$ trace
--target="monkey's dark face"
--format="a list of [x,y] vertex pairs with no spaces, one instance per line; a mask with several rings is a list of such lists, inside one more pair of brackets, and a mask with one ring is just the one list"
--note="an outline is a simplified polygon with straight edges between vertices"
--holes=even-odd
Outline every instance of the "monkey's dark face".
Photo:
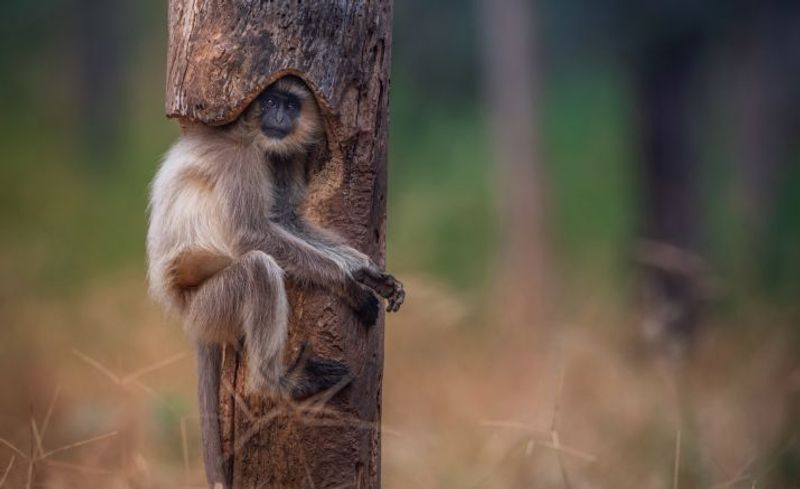
[[236,125],[265,152],[286,156],[306,151],[309,147],[320,143],[324,138],[324,125],[318,104],[313,94],[301,79],[293,76],[285,76],[266,88],[248,108],[242,119],[243,123]]
[[268,137],[280,140],[292,133],[295,129],[296,123],[301,111],[301,101],[298,97],[291,93],[271,87],[262,93],[259,99],[261,110],[261,117],[260,124],[262,132]]

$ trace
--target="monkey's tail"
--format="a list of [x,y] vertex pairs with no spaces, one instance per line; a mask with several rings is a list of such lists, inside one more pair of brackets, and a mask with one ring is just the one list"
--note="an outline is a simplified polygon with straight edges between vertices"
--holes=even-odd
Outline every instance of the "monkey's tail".
[[221,485],[225,489],[231,489],[232,479],[229,461],[223,459],[219,406],[220,373],[222,360],[222,347],[217,344],[211,344],[197,341],[198,395],[204,463],[209,487],[216,489]]

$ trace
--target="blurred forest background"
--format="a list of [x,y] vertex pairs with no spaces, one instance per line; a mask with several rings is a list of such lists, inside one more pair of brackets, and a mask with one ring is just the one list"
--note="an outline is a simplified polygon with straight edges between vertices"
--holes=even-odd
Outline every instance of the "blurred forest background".
[[[800,307],[800,3],[789,1],[661,1],[400,0],[395,5],[391,107],[388,263],[410,293],[403,311],[387,320],[383,482],[387,488],[623,488],[800,487]],[[148,183],[179,127],[163,117],[167,12],[163,1],[88,0],[6,1],[0,3],[0,182],[0,487],[202,487],[191,352],[179,326],[164,318],[146,296],[144,253]]]

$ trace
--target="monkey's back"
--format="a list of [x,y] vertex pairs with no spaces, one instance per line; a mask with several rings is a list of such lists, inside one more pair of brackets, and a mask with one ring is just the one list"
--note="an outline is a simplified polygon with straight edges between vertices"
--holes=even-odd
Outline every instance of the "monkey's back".
[[209,147],[207,139],[189,136],[180,138],[167,154],[153,181],[150,202],[150,219],[147,239],[148,271],[151,294],[170,311],[180,313],[182,296],[176,275],[179,257],[188,253],[196,253],[233,259],[235,255],[235,245],[226,212],[218,186],[218,167],[220,156],[214,147]]

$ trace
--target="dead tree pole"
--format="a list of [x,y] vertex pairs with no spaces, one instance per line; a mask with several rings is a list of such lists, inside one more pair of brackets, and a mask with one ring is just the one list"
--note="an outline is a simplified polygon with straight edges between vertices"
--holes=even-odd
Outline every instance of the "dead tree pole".
[[[314,91],[326,118],[329,152],[320,156],[319,171],[313,178],[306,212],[311,218],[342,233],[354,245],[382,264],[384,259],[388,103],[392,0],[314,1],[170,0],[166,114],[186,124],[220,125],[233,121],[268,84],[289,73],[302,77]],[[222,368],[223,380],[220,395],[224,452],[235,488],[377,488],[380,484],[380,425],[383,354],[383,319],[369,330],[357,321],[347,307],[325,293],[289,286],[291,348],[306,340],[322,356],[347,362],[356,379],[323,405],[283,405],[278,401],[244,394],[246,358],[231,348],[226,350]]]

